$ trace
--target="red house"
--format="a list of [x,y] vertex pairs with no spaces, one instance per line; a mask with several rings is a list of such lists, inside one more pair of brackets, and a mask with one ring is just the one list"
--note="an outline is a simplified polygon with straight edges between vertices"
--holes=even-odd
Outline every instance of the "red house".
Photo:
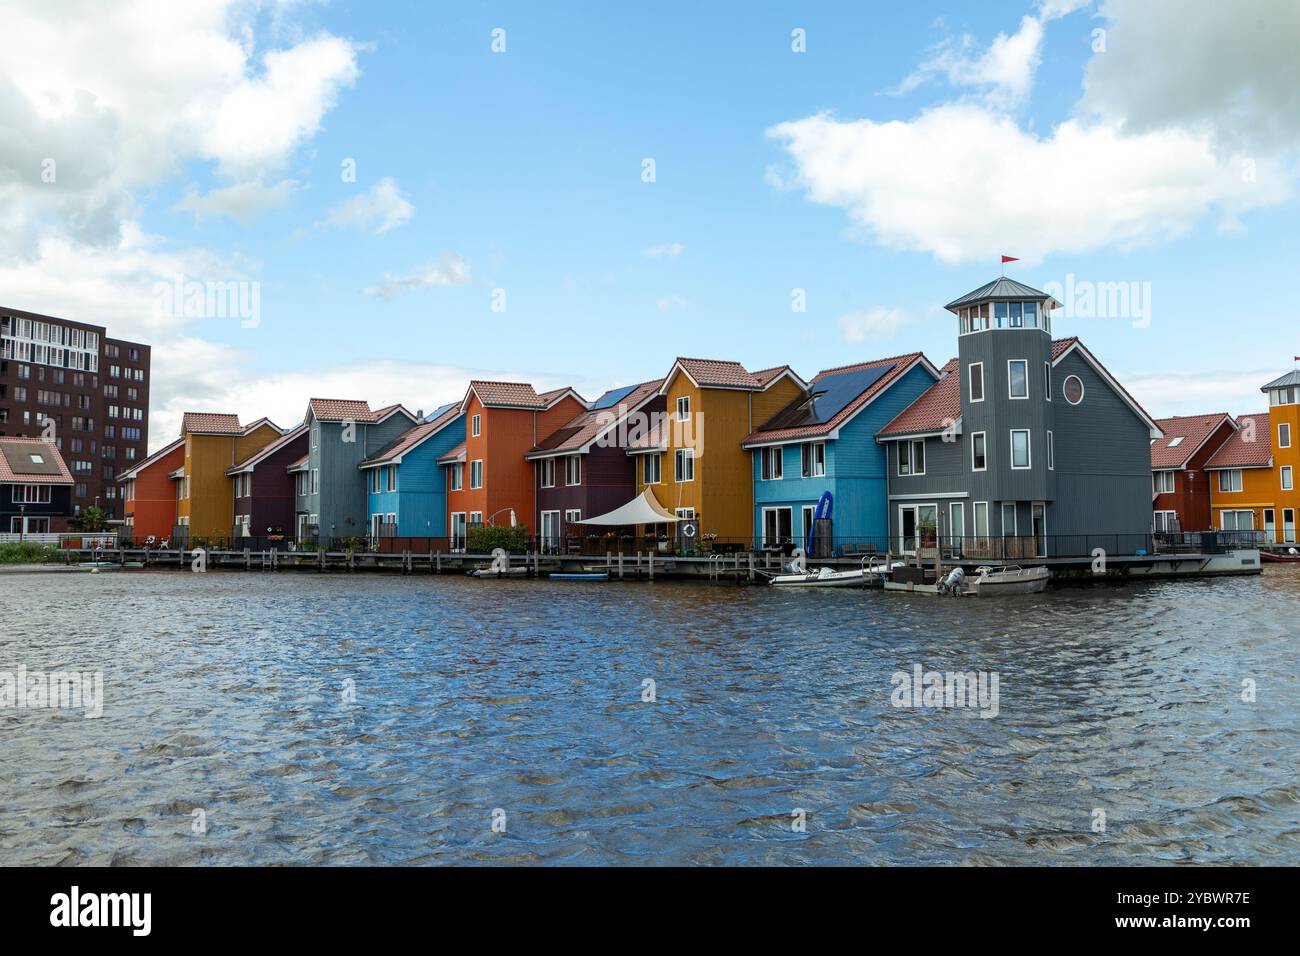
[[1151,451],[1153,483],[1153,528],[1154,532],[1200,531],[1212,528],[1210,476],[1205,470],[1206,463],[1237,429],[1237,424],[1227,412],[1192,416],[1179,416],[1157,420],[1156,424],[1165,432],[1163,437],[1152,440]]

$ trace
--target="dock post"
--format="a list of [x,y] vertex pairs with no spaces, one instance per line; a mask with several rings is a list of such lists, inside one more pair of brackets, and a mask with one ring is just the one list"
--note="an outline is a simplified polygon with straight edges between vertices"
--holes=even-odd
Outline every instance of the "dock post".
[[318,571],[323,571],[325,566],[325,550],[320,550],[317,552],[318,556]]
[[755,564],[753,552],[751,551],[748,556],[748,578],[751,583],[755,580]]
[[651,550],[648,554],[648,577],[650,581],[654,581],[654,550]]
[[624,573],[624,556],[621,548],[618,554],[618,579],[623,581]]
[[440,551],[436,551],[435,554],[436,569],[440,574],[441,570],[441,555]]

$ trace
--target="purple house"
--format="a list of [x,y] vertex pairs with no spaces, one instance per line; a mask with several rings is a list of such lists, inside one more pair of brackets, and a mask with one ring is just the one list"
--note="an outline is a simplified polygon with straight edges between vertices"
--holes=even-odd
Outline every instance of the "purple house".
[[282,534],[292,539],[295,529],[295,475],[288,472],[288,467],[305,456],[308,450],[308,427],[303,422],[244,461],[224,471],[232,480],[234,537],[263,537]]
[[607,391],[589,408],[537,443],[524,457],[534,463],[537,510],[534,520],[545,547],[556,548],[564,537],[577,537],[583,532],[578,523],[588,518],[604,515],[636,497],[636,460],[626,453],[627,442],[644,434],[664,414],[666,398],[659,394],[662,379]]

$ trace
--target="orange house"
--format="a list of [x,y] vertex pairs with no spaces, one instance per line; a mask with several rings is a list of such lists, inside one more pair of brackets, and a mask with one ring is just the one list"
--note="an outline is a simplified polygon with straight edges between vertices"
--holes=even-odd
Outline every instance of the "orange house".
[[117,481],[124,484],[124,522],[134,542],[141,542],[151,537],[161,540],[170,538],[176,521],[178,485],[171,474],[184,466],[185,441],[182,436],[118,476]]
[[1300,538],[1300,493],[1297,489],[1300,465],[1300,370],[1294,370],[1261,387],[1269,398],[1269,412],[1238,416],[1238,429],[1209,460],[1204,468],[1211,473],[1211,507],[1215,528],[1227,531],[1262,531],[1265,543],[1295,544]]
[[523,457],[542,439],[589,407],[572,388],[562,388],[538,394],[530,384],[472,380],[460,406],[466,421],[466,441],[438,459],[447,472],[449,533],[454,547],[464,547],[468,528],[477,525],[527,525],[537,508],[533,464]]
[[284,434],[280,428],[264,417],[244,427],[235,414],[186,412],[183,417],[182,432],[184,455],[182,468],[173,474],[179,481],[177,501],[177,533],[187,537],[230,536],[233,532],[233,483],[226,470],[249,457]]

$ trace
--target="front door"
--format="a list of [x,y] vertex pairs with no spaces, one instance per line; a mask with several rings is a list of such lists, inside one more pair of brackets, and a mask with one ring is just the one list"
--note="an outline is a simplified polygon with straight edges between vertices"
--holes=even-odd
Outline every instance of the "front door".
[[900,527],[899,548],[900,552],[907,553],[915,552],[920,548],[930,548],[935,546],[937,533],[937,521],[938,507],[933,503],[923,505],[900,505]]
[[960,557],[963,551],[965,532],[965,510],[963,502],[951,502],[950,506],[949,525],[949,550],[952,555]]
[[1263,527],[1265,542],[1270,544],[1276,542],[1275,509],[1269,508],[1263,509]]
[[792,520],[792,508],[788,507],[763,508],[763,536],[762,547],[784,544],[792,540],[791,524]]
[[802,545],[811,552],[811,548],[812,542],[809,535],[814,531],[815,511],[815,506],[801,506],[801,525]]
[[463,551],[466,545],[467,528],[465,512],[456,512],[451,514],[451,540],[450,545],[452,551]]
[[542,511],[541,516],[541,526],[542,544],[545,549],[553,549],[559,546],[559,511]]
[[1032,532],[1035,544],[1035,557],[1045,557],[1047,552],[1045,504],[1040,502],[1034,502],[1031,507]]

